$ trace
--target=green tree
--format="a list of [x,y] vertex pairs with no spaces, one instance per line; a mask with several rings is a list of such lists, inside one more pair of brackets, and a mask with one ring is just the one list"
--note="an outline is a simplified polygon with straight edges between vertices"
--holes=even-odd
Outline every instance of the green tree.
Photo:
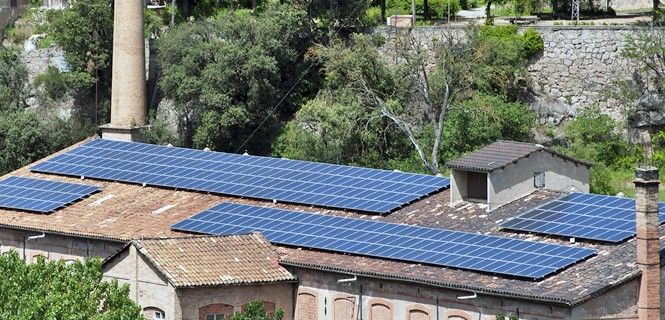
[[648,28],[640,30],[637,34],[627,34],[625,40],[625,46],[621,54],[624,57],[632,60],[639,66],[631,82],[631,90],[644,94],[652,91],[661,94],[665,94],[665,34],[658,28]]
[[363,105],[374,110],[392,122],[411,143],[425,168],[430,172],[435,174],[439,172],[439,154],[444,124],[451,104],[458,99],[466,84],[465,74],[470,74],[467,56],[472,52],[468,41],[460,41],[448,34],[444,40],[435,43],[432,48],[434,52],[433,67],[428,67],[430,55],[413,37],[403,36],[400,50],[394,58],[394,63],[390,63],[380,55],[370,36],[356,34],[351,37],[351,45],[338,44],[328,48],[320,48],[320,57],[325,62],[326,84],[329,90],[353,93],[361,100]]
[[[302,100],[310,96],[316,86],[316,68],[312,68],[305,56],[314,39],[314,28],[305,11],[285,6],[271,7],[264,12],[249,14],[245,12],[229,12],[213,19],[185,23],[176,27],[159,41],[159,57],[162,64],[161,88],[174,102],[181,121],[184,144],[201,148],[208,147],[222,151],[236,151],[242,147],[254,153],[266,154],[278,127],[278,119],[291,117]],[[248,144],[243,143],[251,137]],[[298,80],[298,85],[291,91]]]
[[[393,124],[374,110],[362,106],[361,102],[353,95],[340,96],[327,92],[322,92],[318,97],[304,104],[293,120],[288,123],[276,142],[273,146],[273,155],[294,159],[382,168],[403,168],[396,163],[406,162],[412,157],[410,144]],[[422,165],[415,170],[422,171]]]
[[68,9],[48,11],[48,34],[65,52],[66,60],[71,71],[65,75],[71,79],[67,82],[75,84],[74,88],[78,102],[77,106],[79,114],[89,119],[97,120],[101,123],[107,116],[108,109],[97,107],[101,105],[107,105],[110,100],[111,70],[111,64],[113,33],[113,14],[111,0],[89,0],[85,1],[74,1]]
[[0,175],[30,163],[83,138],[82,132],[89,132],[77,125],[73,121],[63,120],[44,114],[38,114],[33,111],[25,109],[27,94],[27,68],[21,61],[15,51],[2,48],[0,52]]
[[100,259],[87,259],[82,262],[77,261],[67,265],[64,260],[47,262],[41,257],[37,262],[30,264],[25,263],[15,250],[0,255],[0,275],[2,279],[0,283],[0,318],[12,320],[26,319],[119,320],[143,320],[139,306],[129,299],[129,287],[125,285],[119,285],[117,281],[109,282],[102,281],[101,263]]
[[0,110],[20,109],[26,106],[25,100],[27,96],[27,85],[28,73],[27,68],[24,63],[22,63],[16,51],[10,49],[0,48]]
[[509,101],[516,101],[524,99],[530,84],[527,68],[530,59],[543,50],[543,39],[534,29],[527,29],[522,35],[518,31],[517,26],[482,26],[470,34],[470,39],[473,50],[472,61],[473,66],[469,70],[471,74],[472,88],[481,92],[499,95],[505,97]]
[[500,139],[519,141],[530,141],[532,137],[531,129],[535,123],[536,117],[526,104],[515,102],[507,102],[499,96],[486,94],[479,94],[471,99],[458,103],[451,108],[444,131],[442,151],[446,160],[458,157],[465,153],[478,149],[490,143]]
[[613,173],[632,168],[640,159],[634,155],[639,152],[634,152],[622,136],[619,123],[606,114],[601,113],[597,107],[586,107],[564,129],[566,137],[569,141],[567,148],[560,148],[561,151],[575,157],[595,163],[590,175],[590,190],[594,193],[615,195],[619,190],[615,185]]
[[243,311],[234,313],[228,320],[280,320],[283,318],[284,312],[280,307],[275,312],[275,314],[269,314],[265,309],[263,302],[256,300],[249,302],[243,306]]

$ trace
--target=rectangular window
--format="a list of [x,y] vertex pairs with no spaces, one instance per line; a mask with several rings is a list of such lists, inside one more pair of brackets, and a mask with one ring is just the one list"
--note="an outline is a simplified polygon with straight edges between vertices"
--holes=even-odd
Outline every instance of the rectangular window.
[[538,172],[534,173],[534,187],[539,188],[541,188],[545,187],[545,173],[543,172]]
[[165,314],[161,312],[157,311],[155,311],[155,313],[154,320],[161,320],[166,319]]

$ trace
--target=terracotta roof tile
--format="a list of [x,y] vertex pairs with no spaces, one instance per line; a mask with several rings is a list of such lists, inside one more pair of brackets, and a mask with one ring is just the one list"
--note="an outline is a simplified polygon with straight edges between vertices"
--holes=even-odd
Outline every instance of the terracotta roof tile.
[[[469,203],[456,206],[449,206],[450,195],[448,190],[426,197],[387,216],[366,215],[348,211],[334,210],[207,194],[203,193],[87,179],[83,181],[74,178],[30,173],[29,166],[11,173],[15,175],[91,184],[102,187],[102,191],[67,207],[47,215],[0,209],[0,226],[120,241],[127,241],[145,238],[168,238],[194,235],[170,230],[171,225],[222,202],[226,201],[335,215],[473,232],[563,244],[568,244],[566,239],[501,231],[498,226],[502,221],[559,196],[564,193],[543,190],[524,197],[488,213],[482,205]],[[635,264],[635,244],[633,239],[619,244],[610,245],[588,242],[578,243],[574,245],[600,249],[600,254],[549,277],[542,281],[534,282],[462,270],[380,259],[278,246],[282,256],[282,263],[290,265],[335,270],[448,287],[471,288],[477,291],[554,301],[569,305],[577,303],[640,274]]]
[[253,233],[245,235],[225,236],[203,236],[157,239],[133,240],[132,244],[159,270],[167,277],[173,286],[178,287],[211,286],[219,285],[248,284],[295,280],[295,277],[279,264],[279,257],[273,246],[259,233]]
[[471,153],[461,158],[452,161],[448,163],[449,168],[487,172],[502,168],[509,164],[517,161],[535,152],[543,151],[552,153],[563,158],[586,165],[590,165],[590,163],[564,155],[551,149],[538,144],[500,140]]

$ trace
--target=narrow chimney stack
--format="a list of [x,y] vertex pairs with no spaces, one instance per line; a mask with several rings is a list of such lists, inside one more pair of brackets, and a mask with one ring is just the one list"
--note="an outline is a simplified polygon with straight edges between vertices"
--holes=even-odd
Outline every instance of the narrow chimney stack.
[[115,140],[134,141],[138,140],[138,132],[146,123],[147,108],[146,103],[145,56],[144,27],[144,9],[145,5],[143,0],[114,0],[114,19],[112,81],[111,117],[111,123],[101,127],[102,138]]
[[636,178],[634,182],[636,189],[636,226],[637,236],[636,240],[637,252],[637,263],[642,273],[638,303],[638,320],[660,320],[660,238],[658,198],[659,188],[659,170],[653,166],[636,169]]

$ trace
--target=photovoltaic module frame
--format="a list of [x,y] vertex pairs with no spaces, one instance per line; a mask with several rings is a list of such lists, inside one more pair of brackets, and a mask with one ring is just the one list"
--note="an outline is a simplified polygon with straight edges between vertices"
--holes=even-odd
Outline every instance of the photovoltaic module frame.
[[99,187],[79,184],[69,183],[38,179],[19,177],[14,176],[0,181],[0,208],[23,210],[44,213],[49,213],[101,190]]
[[223,203],[173,225],[173,230],[213,235],[233,235],[259,231],[271,242],[283,245],[316,249],[449,267],[507,275],[535,280],[543,278],[595,254],[598,250],[585,248],[542,243],[502,237],[368,220],[229,203]]
[[373,213],[387,213],[428,195],[449,187],[449,178],[435,176],[284,159],[224,153],[129,142],[95,139],[32,167],[33,172],[47,173],[141,184],[285,202],[363,211]]
[[[636,232],[635,211],[635,201],[632,199],[603,195],[580,193],[573,193],[547,203],[518,216],[504,222],[500,227],[504,229],[578,238],[618,243],[634,236]],[[665,204],[659,203],[659,216],[661,224],[665,221]]]

